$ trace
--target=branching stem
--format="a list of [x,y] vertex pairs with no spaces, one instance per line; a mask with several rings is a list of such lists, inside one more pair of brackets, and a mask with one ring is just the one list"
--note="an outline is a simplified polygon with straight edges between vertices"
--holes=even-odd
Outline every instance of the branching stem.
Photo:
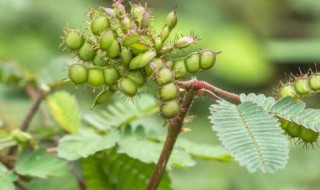
[[178,136],[180,133],[183,126],[183,123],[186,116],[191,106],[196,94],[194,90],[190,89],[187,93],[183,101],[180,114],[175,118],[169,121],[168,131],[164,146],[157,164],[153,172],[152,176],[146,189],[147,190],[156,190],[162,177],[163,173],[164,173],[169,159],[176,141]]

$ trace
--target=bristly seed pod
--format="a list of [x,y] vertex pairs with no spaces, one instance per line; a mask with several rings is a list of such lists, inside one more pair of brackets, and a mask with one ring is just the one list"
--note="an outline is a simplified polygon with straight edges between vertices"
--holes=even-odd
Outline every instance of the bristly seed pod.
[[114,58],[120,55],[120,46],[117,40],[113,40],[112,44],[111,45],[106,51],[106,55],[111,58]]
[[126,78],[123,78],[119,80],[118,86],[120,91],[126,95],[132,97],[136,95],[137,93],[138,88],[136,84],[130,79]]
[[104,32],[101,36],[99,42],[100,40],[100,48],[104,50],[108,50],[112,44],[112,43],[115,39],[113,32],[110,30],[108,30]]
[[99,35],[106,30],[109,26],[109,22],[108,18],[104,15],[101,15],[99,14],[94,16],[91,22],[91,30],[94,35]]
[[107,65],[108,64],[108,60],[105,59],[100,51],[98,51],[95,56],[93,62],[94,65],[96,66],[103,67]]
[[164,85],[160,87],[159,87],[158,91],[159,97],[161,100],[162,101],[168,101],[176,99],[176,98],[178,94],[178,90],[177,86],[173,83],[169,83],[169,84]]
[[180,107],[177,101],[175,100],[171,100],[173,101],[163,102],[162,103],[160,107],[160,110],[161,116],[167,119],[171,119],[177,116],[180,112]]
[[286,133],[287,132],[289,136],[294,137],[299,137],[300,131],[302,126],[299,125],[293,122],[291,122],[287,125],[286,129]]
[[309,83],[310,87],[311,88],[316,91],[320,90],[320,73],[316,73],[312,75],[311,75],[309,79]]
[[96,53],[96,49],[95,51],[92,43],[93,42],[85,41],[81,48],[78,51],[79,58],[84,61],[90,61],[94,59]]
[[166,20],[166,24],[169,28],[171,30],[175,27],[178,21],[177,12],[177,11],[175,8],[173,11],[168,14]]
[[104,69],[104,80],[105,84],[109,85],[112,86],[110,85],[115,85],[118,80],[119,80],[120,76],[120,75],[118,71],[115,67],[108,67]]
[[74,64],[70,66],[69,66],[68,70],[68,74],[71,81],[76,84],[82,84],[86,82],[88,77],[88,71],[86,67],[84,65],[80,64]]
[[129,69],[133,70],[136,69],[142,68],[149,64],[152,60],[153,59],[156,57],[156,53],[154,51],[151,51],[141,54],[138,55],[133,58],[129,64]]
[[131,21],[129,18],[130,17],[124,16],[122,20],[121,19],[121,24],[122,28],[124,31],[125,32],[129,31],[130,30],[132,26]]
[[292,85],[288,84],[289,85],[282,86],[279,91],[278,94],[279,98],[283,98],[288,96],[294,98],[298,97],[297,96],[297,94],[294,87]]
[[166,68],[162,68],[157,74],[156,79],[156,83],[161,86],[162,85],[170,83],[174,81],[175,77],[173,73],[170,69]]
[[131,80],[140,87],[144,85],[145,81],[146,80],[144,75],[141,70],[133,70],[135,71],[131,71],[127,74],[127,78]]
[[131,3],[131,15],[134,21],[138,23],[138,26],[141,26],[141,23],[143,19],[143,15],[144,15],[146,11],[145,7],[144,7],[139,3],[140,4],[135,4]]
[[124,47],[122,47],[121,52],[121,58],[122,62],[126,65],[128,65],[132,59],[133,56],[132,56],[131,52],[128,48]]
[[182,59],[178,59],[180,60],[175,60],[173,63],[173,71],[175,75],[176,79],[180,79],[186,76],[187,72],[187,67],[186,69],[185,61]]
[[215,63],[216,59],[216,55],[220,52],[217,53],[210,50],[204,50],[200,52],[200,68],[204,70],[207,70],[213,67]]
[[143,15],[143,17],[141,23],[141,28],[147,28],[149,27],[152,20],[151,14],[150,10],[147,9]]
[[196,37],[192,36],[184,36],[186,37],[182,37],[176,40],[174,44],[174,47],[177,48],[181,49],[186,48],[192,45],[192,44],[196,44],[198,41],[198,39]]
[[301,127],[300,131],[300,135],[299,136],[304,142],[308,143],[312,143],[316,141],[318,137],[318,133],[310,129],[304,128],[306,127]]
[[160,38],[162,42],[163,43],[169,36],[171,32],[170,28],[166,25],[165,25],[160,34]]
[[199,71],[200,69],[200,57],[198,52],[195,53],[190,55],[185,59],[185,61],[186,67],[188,72],[190,73],[194,73]]
[[81,33],[77,31],[71,30],[72,31],[67,31],[65,35],[65,43],[67,47],[68,48],[72,50],[76,50],[80,49],[84,42],[84,38],[83,40]]
[[306,95],[310,93],[311,93],[312,90],[311,90],[309,86],[309,82],[307,78],[301,78],[297,80],[296,80],[294,84],[294,87],[297,94],[302,95]]
[[87,81],[89,85],[94,86],[100,86],[104,84],[104,74],[103,69],[94,67],[93,68],[89,68],[88,73],[88,79]]
[[126,15],[126,11],[124,5],[122,4],[122,0],[118,0],[113,3],[114,11],[115,15],[121,18],[125,16]]

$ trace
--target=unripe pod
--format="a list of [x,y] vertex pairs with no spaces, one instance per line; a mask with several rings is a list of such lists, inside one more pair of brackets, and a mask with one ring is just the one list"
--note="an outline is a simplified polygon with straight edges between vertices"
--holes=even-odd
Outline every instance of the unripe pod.
[[82,84],[86,82],[88,77],[88,71],[86,67],[84,65],[80,64],[73,64],[75,65],[71,65],[68,70],[68,74],[71,81],[76,84]]
[[146,11],[144,7],[142,6],[140,5],[142,4],[131,4],[131,13],[133,20],[140,24],[143,18],[143,16]]
[[119,2],[116,2],[113,4],[114,8],[115,15],[119,16],[117,17],[122,17],[126,15],[126,11],[124,5],[121,4],[121,1],[117,1]]
[[145,71],[148,76],[149,76],[153,73],[157,73],[161,70],[160,69],[164,68],[165,65],[164,64],[162,60],[160,59],[156,59],[152,60],[149,64],[145,66]]
[[169,36],[171,31],[169,27],[166,25],[165,25],[160,34],[160,38],[162,42],[163,43]]
[[161,86],[162,85],[170,83],[174,81],[175,79],[175,77],[173,73],[170,69],[166,68],[162,68],[157,74],[156,79],[156,83]]
[[147,52],[149,50],[149,46],[143,43],[139,42],[138,43],[132,44],[130,47],[131,50],[133,54],[137,55],[140,54]]
[[177,12],[175,9],[174,11],[170,12],[167,16],[166,20],[166,24],[171,31],[176,25],[178,21]]
[[107,65],[108,64],[108,60],[106,60],[103,56],[101,52],[98,52],[95,56],[93,62],[94,65],[96,66],[103,67]]
[[295,89],[296,93],[302,95],[306,95],[312,92],[311,91],[311,90],[309,86],[309,82],[308,79],[304,78],[303,78],[296,80],[294,84]]
[[311,88],[316,91],[319,90],[320,90],[320,74],[318,73],[311,75],[309,79],[309,83],[310,87]]
[[177,116],[180,112],[180,107],[177,101],[175,100],[171,100],[173,101],[163,102],[162,103],[160,107],[160,110],[161,116],[167,119],[171,119]]
[[280,120],[280,127],[284,130],[286,130],[288,125],[289,125],[290,122],[289,121],[284,119],[280,119],[279,122]]
[[173,83],[168,83],[170,84],[167,84],[163,86],[159,87],[158,91],[159,97],[162,101],[168,101],[176,99],[176,98],[178,94],[178,90],[177,86]]
[[94,35],[98,35],[105,31],[109,26],[109,22],[107,17],[104,15],[96,15],[93,19],[91,23],[91,30]]
[[139,35],[137,34],[130,34],[126,36],[125,36],[123,40],[122,41],[122,45],[126,47],[129,47],[134,44],[138,42],[139,40]]
[[126,95],[132,97],[136,95],[137,94],[138,86],[130,79],[127,78],[123,78],[119,80],[118,86],[120,91]]
[[114,36],[113,32],[110,30],[105,31],[101,36],[100,39],[100,48],[104,50],[108,50],[112,44],[115,39]]
[[136,70],[134,71],[130,71],[127,76],[127,78],[129,78],[131,80],[140,87],[141,86],[145,83],[145,77],[141,70]]
[[146,10],[144,14],[143,13],[143,17],[141,23],[141,27],[144,28],[148,28],[152,20],[151,14],[149,10]]
[[94,59],[96,53],[96,49],[95,51],[93,45],[91,42],[87,41],[85,41],[81,48],[78,51],[78,55],[81,60],[86,61],[90,61]]
[[173,64],[173,71],[175,75],[176,79],[180,79],[186,76],[187,72],[187,67],[186,69],[185,61],[182,59],[178,60],[175,60]]
[[132,59],[132,55],[130,50],[128,48],[122,47],[121,52],[121,59],[123,63],[127,65],[128,64],[129,64]]
[[185,63],[187,71],[190,73],[194,73],[199,71],[200,69],[200,58],[199,53],[195,53],[193,54],[192,54],[185,59]]
[[129,69],[133,70],[136,69],[142,68],[149,64],[152,60],[155,56],[156,58],[156,53],[152,51],[150,51],[143,54],[140,54],[134,57],[129,64]]
[[88,79],[87,81],[89,85],[94,86],[100,86],[104,84],[104,73],[103,69],[99,68],[89,68],[88,73]]
[[80,35],[80,32],[76,31],[70,31],[66,32],[65,38],[65,42],[67,47],[68,48],[72,50],[76,50],[80,49],[84,42],[84,38],[83,40],[81,33]]
[[293,98],[297,97],[297,94],[293,86],[291,85],[284,85],[286,86],[282,86],[279,91],[278,94],[279,98],[283,98],[288,96]]
[[216,57],[217,53],[214,52],[210,50],[205,50],[201,52],[200,53],[200,68],[204,70],[207,70],[213,67],[214,63],[215,65]]
[[126,32],[130,30],[131,28],[131,21],[126,15],[121,21],[121,25],[123,30]]
[[109,85],[113,85],[116,84],[117,80],[118,81],[120,77],[118,70],[114,67],[107,67],[109,68],[105,68],[104,71],[104,80],[105,84]]
[[158,38],[155,38],[154,48],[158,51],[161,50],[162,46],[163,46],[163,42],[161,38],[160,37],[156,37]]
[[304,142],[308,143],[312,143],[316,141],[318,137],[318,133],[310,129],[304,128],[306,127],[301,127],[300,132],[300,137]]
[[299,125],[293,122],[290,122],[287,127],[286,129],[286,133],[287,132],[289,136],[294,137],[299,137],[301,128],[302,126]]
[[108,89],[104,89],[106,90],[103,90],[96,96],[92,105],[90,109],[92,109],[97,105],[105,103],[110,97],[110,96],[114,95],[112,94],[115,92]]
[[106,50],[106,55],[111,58],[114,58],[120,55],[120,46],[117,41],[118,40],[113,40],[113,41],[110,47],[108,47],[110,48]]
[[174,46],[175,48],[179,48],[181,49],[186,48],[193,44],[196,44],[198,41],[196,37],[190,36],[187,36],[180,38],[176,41],[175,40]]

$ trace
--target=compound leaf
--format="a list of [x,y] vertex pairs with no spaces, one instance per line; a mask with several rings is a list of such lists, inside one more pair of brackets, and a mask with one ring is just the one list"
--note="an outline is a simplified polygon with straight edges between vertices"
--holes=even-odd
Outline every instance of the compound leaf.
[[271,173],[278,169],[282,168],[286,165],[289,151],[287,139],[279,126],[277,120],[256,104],[252,102],[247,101],[237,106],[225,101],[220,101],[218,104],[212,105],[210,109],[211,113],[210,119],[213,126],[213,130],[217,132],[218,137],[227,150],[241,165],[246,166],[249,171],[253,172],[259,169],[264,172]]
[[18,178],[13,172],[8,170],[4,165],[0,163],[0,189],[3,190],[15,190],[15,186],[14,186],[13,182],[17,180]]

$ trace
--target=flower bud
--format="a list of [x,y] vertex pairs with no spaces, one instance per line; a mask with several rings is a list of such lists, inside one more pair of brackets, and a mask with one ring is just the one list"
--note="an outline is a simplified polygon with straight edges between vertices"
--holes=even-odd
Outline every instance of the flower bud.
[[167,16],[166,20],[166,24],[169,28],[171,31],[176,25],[178,20],[177,15],[177,13],[176,8],[174,11],[170,12]]
[[174,43],[174,47],[177,48],[181,49],[186,48],[193,44],[196,44],[198,41],[196,37],[188,36],[180,38]]

